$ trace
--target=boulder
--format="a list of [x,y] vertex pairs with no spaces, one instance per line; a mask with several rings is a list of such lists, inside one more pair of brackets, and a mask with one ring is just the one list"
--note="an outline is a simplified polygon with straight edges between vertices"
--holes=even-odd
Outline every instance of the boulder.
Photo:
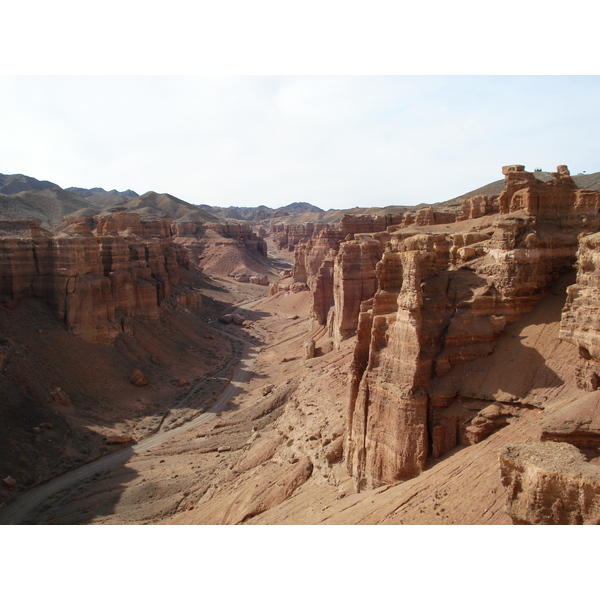
[[581,449],[586,448],[600,448],[600,390],[584,395],[556,411],[544,417],[541,424],[542,431],[541,436],[541,441],[567,442]]
[[306,360],[314,358],[315,354],[315,340],[311,339],[306,341],[303,345],[304,357]]
[[52,402],[66,407],[71,405],[71,400],[67,393],[63,391],[59,386],[50,392],[46,402]]
[[119,435],[112,435],[107,437],[105,443],[108,445],[126,445],[135,444],[136,440],[133,436],[126,434]]
[[269,284],[268,277],[265,275],[254,275],[249,278],[250,283],[263,286],[268,286]]
[[585,456],[572,444],[552,442],[510,444],[501,450],[499,457],[501,480],[507,493],[506,511],[515,524],[600,524],[600,468],[587,462]]
[[149,384],[141,370],[135,369],[132,373],[130,377],[130,383],[138,387],[143,387],[149,385]]
[[11,491],[15,490],[17,486],[17,483],[15,479],[9,475],[2,480],[2,483]]

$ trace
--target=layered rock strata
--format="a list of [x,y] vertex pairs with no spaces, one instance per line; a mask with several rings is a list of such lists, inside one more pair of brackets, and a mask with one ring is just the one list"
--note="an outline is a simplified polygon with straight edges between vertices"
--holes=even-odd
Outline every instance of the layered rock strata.
[[312,289],[314,289],[314,283],[319,273],[319,270],[325,260],[330,260],[334,259],[344,238],[338,230],[329,227],[323,229],[304,243],[298,244],[295,250],[294,259],[294,267],[292,273],[294,282],[306,283]]
[[[543,183],[516,167],[505,168],[506,188],[498,200],[502,213],[489,227],[461,234],[413,234],[409,231],[388,231],[383,255],[376,269],[378,289],[371,300],[362,302],[357,321],[357,336],[348,417],[346,462],[359,490],[414,477],[423,470],[427,456],[439,456],[458,444],[476,443],[515,416],[513,410],[489,405],[495,398],[468,399],[473,406],[456,397],[457,390],[448,385],[445,376],[457,365],[490,354],[503,329],[537,304],[560,274],[574,265],[578,233],[596,225],[600,199],[598,193],[582,194],[571,185],[566,168],[558,168],[555,180]],[[333,310],[336,314],[345,300],[336,297]],[[585,203],[585,219],[579,213]]]
[[[3,226],[4,236],[0,238],[0,297],[9,307],[28,297],[38,298],[50,305],[69,330],[87,341],[103,344],[111,343],[119,333],[125,331],[128,317],[158,318],[162,304],[171,294],[180,281],[179,267],[189,268],[189,257],[186,249],[172,242],[170,235],[170,220],[144,221],[136,214],[117,213],[109,217],[103,216],[91,222],[87,219],[74,219],[67,223],[68,229],[57,235],[42,231],[37,223],[31,223],[29,233],[16,238]],[[198,299],[183,301],[190,306],[198,306]]]
[[299,242],[305,242],[311,237],[329,226],[325,224],[307,222],[309,223],[274,223],[271,227],[271,231],[275,246],[280,250],[285,249],[289,251],[294,251]]
[[507,491],[506,511],[515,524],[600,524],[600,468],[587,462],[585,456],[571,444],[552,442],[514,444],[505,447],[499,457],[501,480]]
[[230,245],[245,253],[254,254],[260,257],[266,258],[268,253],[267,242],[253,231],[251,225],[242,223],[203,223],[183,221],[178,221],[171,224],[171,233],[173,241],[184,246],[188,249],[191,259],[197,264],[202,255],[209,246]]
[[[332,297],[335,308],[332,321],[332,333],[337,346],[348,335],[356,331],[361,302],[373,297],[377,289],[377,279],[375,273],[375,268],[381,256],[381,248],[378,241],[367,236],[342,243],[339,251],[335,258],[331,280],[333,284]],[[326,299],[325,289],[322,297]]]
[[577,255],[577,278],[576,283],[567,289],[567,299],[561,321],[560,338],[579,347],[580,360],[577,381],[579,387],[588,391],[595,391],[600,385],[600,314],[597,309],[600,304],[600,232],[580,237]]

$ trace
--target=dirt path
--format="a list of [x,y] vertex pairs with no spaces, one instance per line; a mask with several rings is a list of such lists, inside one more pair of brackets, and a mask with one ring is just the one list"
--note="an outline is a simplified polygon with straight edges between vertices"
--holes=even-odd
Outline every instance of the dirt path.
[[118,450],[71,471],[63,474],[25,493],[7,507],[0,511],[0,524],[20,524],[26,522],[30,513],[40,506],[44,501],[55,494],[75,485],[83,480],[101,472],[109,471],[121,466],[134,456],[138,456],[151,449],[199,425],[215,419],[220,412],[224,410],[231,401],[243,391],[243,385],[249,382],[253,374],[254,363],[261,349],[251,348],[248,342],[228,333],[228,337],[236,337],[243,345],[242,356],[235,368],[230,382],[207,412],[183,424],[168,430],[161,429],[137,444]]

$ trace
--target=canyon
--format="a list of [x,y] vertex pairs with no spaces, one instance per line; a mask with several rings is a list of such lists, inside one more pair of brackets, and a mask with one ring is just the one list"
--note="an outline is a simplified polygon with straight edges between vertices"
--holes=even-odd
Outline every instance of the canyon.
[[167,194],[68,189],[22,176],[0,176],[0,523],[74,524],[597,524],[600,520],[600,262],[600,177],[571,175],[563,164],[553,172],[527,172],[522,164],[502,167],[503,179],[450,201],[428,206],[326,212],[307,204],[271,209],[218,209],[192,205]]

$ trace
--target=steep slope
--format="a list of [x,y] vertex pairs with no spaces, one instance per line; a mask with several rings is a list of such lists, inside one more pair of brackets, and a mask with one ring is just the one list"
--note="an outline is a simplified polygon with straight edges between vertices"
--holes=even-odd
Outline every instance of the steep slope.
[[58,185],[48,181],[42,181],[20,174],[8,175],[0,174],[0,194],[11,195],[26,191],[42,191],[60,188]]
[[166,193],[161,194],[150,191],[123,204],[124,207],[133,212],[145,215],[152,215],[169,216],[174,221],[199,222],[217,222],[219,219],[209,212]]
[[60,224],[64,216],[79,210],[92,208],[89,202],[57,187],[52,187],[38,191],[23,191],[10,195],[0,195],[0,220],[32,220],[39,221],[44,227],[51,228]]

